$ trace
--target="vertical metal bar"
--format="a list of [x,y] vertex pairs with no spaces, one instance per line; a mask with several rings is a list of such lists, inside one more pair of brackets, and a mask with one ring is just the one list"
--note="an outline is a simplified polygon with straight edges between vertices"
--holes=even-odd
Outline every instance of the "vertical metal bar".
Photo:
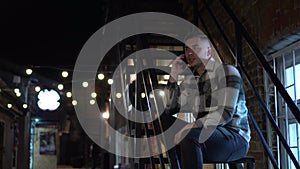
[[[278,104],[277,89],[275,85],[274,87],[274,99],[275,115],[276,119],[275,117],[276,124],[278,127]],[[280,144],[278,144],[280,141],[278,135],[276,136],[277,150],[277,158],[278,166],[281,166],[280,149]],[[275,74],[277,70],[277,65],[276,62],[277,64],[276,60],[278,59],[273,59],[273,69]]]
[[[284,114],[285,118],[283,120],[285,128],[284,133],[285,133],[285,137],[287,141],[287,143],[289,143],[288,134],[288,108],[286,102],[284,102]],[[282,65],[283,69],[282,68],[283,81],[283,85],[286,90],[285,86],[286,87],[287,86],[286,81],[287,81],[286,78],[286,71],[285,73],[286,67],[286,61],[284,53],[282,58],[283,65],[282,63],[283,67]],[[285,160],[284,161],[286,167],[288,164],[288,156],[286,155],[284,155]],[[282,101],[284,100],[282,99],[281,99]]]
[[293,61],[293,73],[294,87],[294,101],[297,106],[297,96],[296,93],[297,95],[297,91],[296,76],[296,70],[295,55],[295,50],[292,51]]
[[[293,72],[294,88],[294,101],[297,106],[297,89],[296,74],[296,69],[295,54],[295,50],[292,50],[293,67]],[[299,161],[299,143],[297,140],[297,145],[298,159]],[[298,131],[298,123],[296,126],[296,130],[297,138],[299,138]]]
[[[136,93],[135,99],[136,105],[134,106],[140,106],[140,109],[143,109],[141,105],[141,94],[140,96],[139,92],[142,91],[142,86],[141,86],[143,78],[142,77],[137,75],[136,78],[135,94]],[[135,137],[137,138],[141,138],[142,134],[142,128],[141,130],[142,124],[140,123],[136,123],[137,120],[135,120],[134,124],[135,126]],[[144,48],[141,35],[137,35],[136,38],[136,50],[140,50]],[[141,65],[142,61],[142,59],[138,56],[136,56],[137,62],[136,66],[139,68],[140,67],[144,65]],[[138,145],[136,141],[134,147],[135,148],[134,151],[136,152],[137,148],[138,150],[140,146],[143,146],[139,144]],[[138,112],[133,112],[136,113]],[[136,116],[134,117],[136,118]]]
[[299,146],[299,124],[297,124],[297,138],[298,138],[297,143],[297,147],[298,157],[298,161],[300,159],[300,155],[299,148],[300,144]]
[[[149,76],[150,72],[148,71],[146,72],[142,72],[142,74],[143,84],[147,101],[147,106],[150,113],[150,116],[152,116],[153,112],[151,110],[150,99],[148,93],[149,90],[150,92],[152,87],[153,87],[151,83],[148,82],[151,81],[151,80]],[[165,169],[164,162],[162,154],[158,154],[159,158],[160,167],[163,169]],[[159,144],[160,144],[159,140],[157,139],[155,139],[156,144],[157,146],[158,152],[161,152],[161,148]],[[152,157],[150,157],[151,165],[152,163],[152,168],[154,167],[155,169],[155,165],[154,158]],[[153,130],[155,135],[156,135],[156,131],[154,127]],[[145,124],[146,132],[147,130],[147,124]],[[147,134],[147,137],[150,138],[150,134]],[[150,149],[149,151],[151,151]],[[155,124],[154,125],[155,127]]]
[[[264,90],[266,91],[265,98],[266,102],[266,106],[267,106],[269,110],[270,108],[270,95],[271,95],[269,87],[270,86],[268,80],[267,75],[265,71],[263,71],[264,83]],[[269,120],[267,120],[266,123],[267,139],[268,143],[271,148],[271,151],[273,155],[273,149],[272,134],[273,136],[271,125]],[[272,165],[271,161],[270,160],[269,158],[268,161],[268,168],[271,169]]]

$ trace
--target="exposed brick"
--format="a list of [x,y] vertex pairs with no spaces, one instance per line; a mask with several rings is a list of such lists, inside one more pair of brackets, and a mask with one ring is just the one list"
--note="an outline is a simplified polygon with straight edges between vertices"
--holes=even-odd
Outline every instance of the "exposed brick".
[[[275,1],[270,0],[260,1],[256,0],[250,1],[245,1],[227,0],[227,2],[252,38],[256,43],[262,52],[280,40],[280,39],[300,30],[300,11],[299,13],[300,5],[300,1],[294,1],[279,0]],[[244,40],[242,46],[243,54],[243,64],[253,83],[257,89],[263,100],[269,104],[271,112],[274,114],[275,106],[274,101],[274,90],[272,82],[268,79],[269,86],[267,87],[272,95],[266,95],[264,83],[265,82],[263,69]],[[265,136],[267,127],[266,124],[267,119],[252,90],[244,76],[244,87],[247,99],[247,104],[249,108]],[[252,134],[251,145],[249,154],[256,157],[256,168],[268,168],[267,158],[259,138],[251,123]],[[235,34],[234,26],[226,13],[225,15],[223,8],[217,3],[220,1],[214,1],[211,5],[216,17],[220,23],[224,32],[227,33],[230,42],[235,42]],[[218,45],[220,52],[226,63],[235,63],[224,41],[216,27],[211,21],[210,16],[208,16],[206,11],[202,17],[207,19],[210,24],[211,32],[216,41],[219,41]],[[276,136],[275,132],[272,136],[272,141],[273,145],[276,145]],[[267,96],[270,100],[265,100]]]

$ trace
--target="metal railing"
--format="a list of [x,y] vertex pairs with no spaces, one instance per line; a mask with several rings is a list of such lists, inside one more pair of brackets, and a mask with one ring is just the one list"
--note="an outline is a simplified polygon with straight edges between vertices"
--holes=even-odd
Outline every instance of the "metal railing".
[[[299,164],[291,150],[288,144],[276,123],[272,115],[262,98],[259,94],[246,70],[243,65],[242,56],[242,39],[244,39],[256,58],[262,66],[269,76],[269,77],[276,87],[276,88],[288,106],[298,122],[300,122],[300,112],[297,106],[293,101],[285,89],[280,81],[275,74],[262,53],[258,48],[256,44],[252,39],[249,34],[228,5],[225,0],[218,0],[228,15],[235,26],[235,49],[226,35],[211,9],[209,4],[204,0],[203,1],[204,7],[201,11],[207,10],[213,21],[215,25],[220,32],[225,42],[227,47],[232,55],[234,57],[239,68],[249,83],[264,112],[270,121],[276,132],[278,136],[280,141],[284,147],[293,163],[297,169],[300,169]],[[274,168],[279,168],[275,159],[263,135],[251,113],[249,111],[249,116],[251,120],[253,125],[259,136],[271,162]],[[210,32],[200,13],[194,13],[199,16],[200,21],[204,28],[208,37],[216,49],[217,53],[221,56],[219,51],[217,48]]]

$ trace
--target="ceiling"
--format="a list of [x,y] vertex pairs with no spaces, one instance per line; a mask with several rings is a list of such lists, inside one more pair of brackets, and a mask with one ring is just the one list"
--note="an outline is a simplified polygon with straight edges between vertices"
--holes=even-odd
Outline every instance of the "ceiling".
[[54,0],[39,1],[35,0],[29,1],[24,1],[18,0],[16,1],[5,1],[4,5],[1,5],[1,56],[10,61],[22,65],[32,65],[36,66],[43,65],[68,66],[74,64],[78,54],[85,41],[98,29],[104,24],[104,11],[101,7],[101,1],[72,1],[68,0],[64,1]]
[[[11,1],[7,0],[1,3],[0,10],[0,35],[1,39],[0,54],[1,58],[12,63],[26,67],[32,67],[34,71],[46,76],[56,79],[57,75],[55,72],[65,69],[72,71],[79,53],[86,41],[99,29],[107,23],[122,16],[129,14],[138,12],[153,11],[163,12],[183,16],[183,8],[181,4],[171,0],[145,0],[141,1],[135,0],[129,0],[125,1],[121,0],[74,0],[47,0],[41,1],[35,0],[23,1],[19,0]],[[109,64],[114,63],[111,60]]]
[[[6,0],[0,4],[0,43],[0,62],[1,70],[5,68],[10,69],[11,73],[22,72],[24,68],[30,67],[36,73],[42,77],[51,79],[49,82],[55,81],[60,83],[64,80],[59,74],[63,70],[67,70],[72,71],[80,51],[87,40],[99,29],[107,23],[122,16],[129,14],[140,12],[163,12],[183,17],[183,5],[173,0],[125,0],[54,0],[42,0],[44,1],[32,0],[26,1],[16,0],[12,1]],[[108,58],[107,64],[116,64],[114,59]],[[159,45],[160,39],[156,37],[151,40]]]
[[[77,0],[73,1],[69,0],[50,0],[40,1],[36,0],[24,1],[19,0],[11,1],[8,0],[1,3],[0,11],[1,23],[1,46],[0,55],[9,61],[22,65],[42,66],[69,66],[74,65],[80,50],[89,37],[106,23],[121,16],[131,13],[145,11],[159,11],[171,13],[179,13],[170,4],[175,1],[135,1],[131,0],[125,1],[117,0],[113,1],[105,0]],[[171,8],[165,8],[168,4]]]

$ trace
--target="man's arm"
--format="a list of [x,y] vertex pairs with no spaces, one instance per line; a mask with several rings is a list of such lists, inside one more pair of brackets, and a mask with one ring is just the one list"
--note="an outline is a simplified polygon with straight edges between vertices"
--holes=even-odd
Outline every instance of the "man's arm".
[[177,83],[178,79],[178,75],[183,73],[186,68],[183,63],[184,54],[183,54],[179,56],[172,62],[171,72],[170,73],[170,77],[168,81],[167,85],[165,89],[165,98],[166,108],[166,112],[171,115],[178,113],[180,109],[179,99],[180,95],[180,91],[179,87]]
[[171,115],[178,113],[180,109],[180,104],[178,102],[179,97],[180,93],[180,90],[178,85],[177,82],[171,82],[169,81],[165,89],[166,108],[166,112]]
[[200,127],[224,125],[228,123],[232,118],[236,110],[236,106],[238,99],[240,91],[240,89],[242,86],[242,80],[240,75],[238,71],[234,66],[230,65],[223,65],[218,68],[217,67],[216,76],[216,80],[213,85],[211,86],[216,85],[218,90],[212,91],[212,98],[216,100],[217,100],[217,107],[212,107],[208,114],[203,117],[199,118],[196,122],[199,128]]

